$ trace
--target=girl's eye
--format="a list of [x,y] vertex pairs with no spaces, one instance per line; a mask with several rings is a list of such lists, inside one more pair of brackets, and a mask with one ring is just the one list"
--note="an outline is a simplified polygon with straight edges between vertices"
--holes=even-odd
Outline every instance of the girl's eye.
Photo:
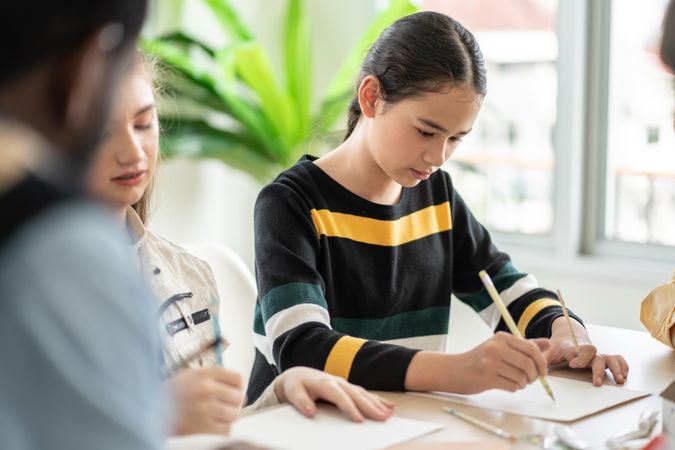
[[462,138],[460,137],[453,136],[448,138],[450,142],[457,143],[462,142]]
[[421,129],[417,128],[417,131],[419,135],[426,138],[432,137],[436,134],[435,133],[427,132]]
[[150,121],[146,123],[137,124],[135,125],[135,129],[140,130],[147,130],[151,128],[153,124],[152,121]]

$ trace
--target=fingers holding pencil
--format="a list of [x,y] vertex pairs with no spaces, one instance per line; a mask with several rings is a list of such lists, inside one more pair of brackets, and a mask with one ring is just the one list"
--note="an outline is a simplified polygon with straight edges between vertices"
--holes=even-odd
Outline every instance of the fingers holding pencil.
[[[498,310],[511,333],[518,338],[524,339],[513,319],[510,313],[503,302],[490,277],[486,271],[483,270],[479,272],[479,277],[483,283],[490,297]],[[539,379],[546,392],[553,401],[556,400],[545,376],[541,376]]]
[[458,355],[459,359],[454,366],[461,373],[472,374],[460,385],[456,385],[452,391],[464,394],[472,394],[491,389],[498,389],[515,392],[538,380],[547,370],[544,352],[550,344],[547,338],[528,341],[504,332],[498,332],[489,339],[468,352]]
[[550,341],[546,339],[527,340],[513,337],[507,333],[501,332],[497,334],[504,334],[509,346],[510,352],[503,354],[503,359],[506,363],[526,372],[528,376],[528,383],[535,382],[538,377],[546,375],[548,365],[544,354],[551,346]]

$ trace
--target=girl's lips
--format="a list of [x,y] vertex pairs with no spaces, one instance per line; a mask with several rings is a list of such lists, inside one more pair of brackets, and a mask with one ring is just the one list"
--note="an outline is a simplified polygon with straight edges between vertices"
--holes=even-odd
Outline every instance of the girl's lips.
[[124,186],[134,186],[140,183],[144,179],[146,175],[146,171],[140,171],[138,172],[132,172],[113,178],[112,177],[112,181],[117,184]]
[[415,178],[421,181],[427,180],[430,177],[431,173],[425,172],[421,172],[411,168],[410,171],[411,175]]

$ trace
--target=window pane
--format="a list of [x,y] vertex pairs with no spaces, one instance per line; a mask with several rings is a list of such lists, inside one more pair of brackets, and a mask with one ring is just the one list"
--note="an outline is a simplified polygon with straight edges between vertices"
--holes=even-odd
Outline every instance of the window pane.
[[673,131],[673,76],[660,61],[659,50],[662,18],[667,4],[667,0],[647,0],[640,2],[628,0],[612,0],[608,121],[608,146],[605,227],[606,239],[645,243],[675,245],[675,135]]
[[554,155],[552,139],[556,116],[558,42],[555,30],[557,0],[426,0],[421,2],[424,9],[446,13],[459,21],[474,34],[484,54],[488,75],[488,93],[474,129],[459,147],[447,165],[456,186],[477,217],[491,230],[536,234],[551,232],[553,220],[553,177]]

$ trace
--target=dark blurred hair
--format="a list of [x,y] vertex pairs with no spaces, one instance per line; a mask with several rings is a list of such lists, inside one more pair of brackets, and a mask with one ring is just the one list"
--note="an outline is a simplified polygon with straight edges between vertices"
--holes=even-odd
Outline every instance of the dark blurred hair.
[[[483,57],[478,44],[472,34],[457,21],[446,15],[434,12],[419,12],[400,19],[384,30],[368,52],[362,64],[357,84],[357,88],[366,76],[373,75],[377,77],[380,83],[380,97],[387,103],[392,104],[408,98],[428,92],[436,92],[447,87],[470,83],[477,94],[486,95],[486,73]],[[361,113],[357,95],[349,105],[346,139],[352,134]]]
[[76,49],[94,32],[107,24],[120,23],[123,37],[117,48],[124,48],[138,37],[145,15],[148,0],[3,0],[0,9],[0,54],[4,60],[0,68],[0,85],[17,77],[39,63],[58,58]]
[[661,45],[661,59],[669,66],[671,70],[675,71],[675,3],[671,0],[666,12],[663,23],[663,35]]

